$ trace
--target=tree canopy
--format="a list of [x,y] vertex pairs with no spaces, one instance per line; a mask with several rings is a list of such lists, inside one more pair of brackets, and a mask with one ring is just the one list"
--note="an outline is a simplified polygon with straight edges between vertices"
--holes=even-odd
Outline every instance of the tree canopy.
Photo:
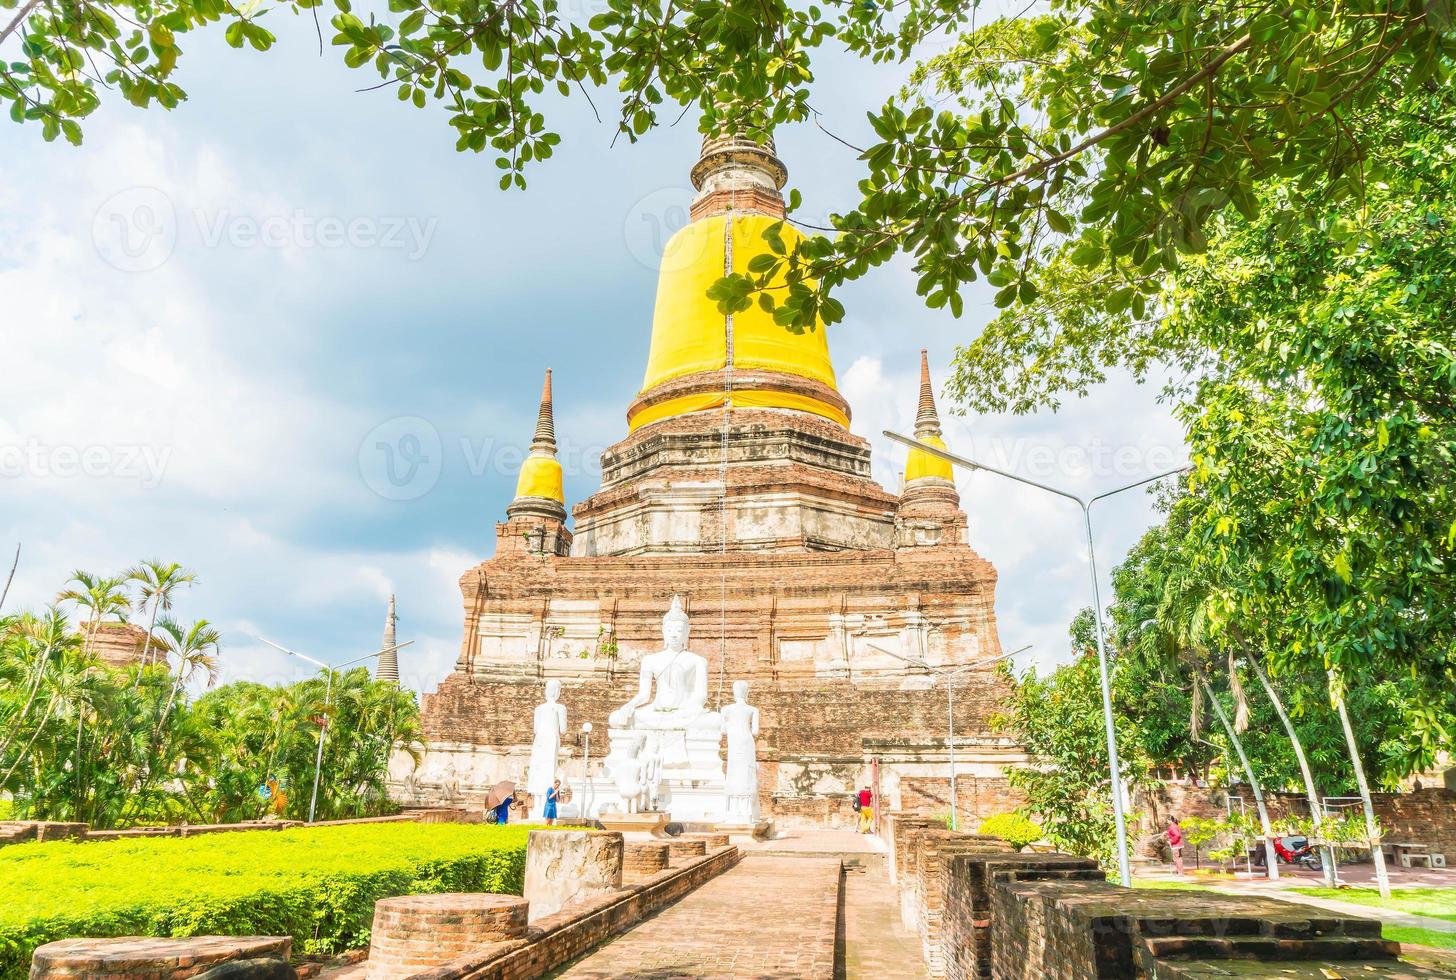
[[[1054,0],[996,20],[962,0],[832,0],[810,5],[777,0],[613,0],[586,21],[556,0],[387,0],[392,17],[334,0],[329,39],[349,66],[371,72],[404,103],[444,110],[459,149],[492,154],[504,188],[523,187],[530,164],[549,158],[562,137],[544,114],[560,97],[616,100],[616,129],[631,141],[695,108],[704,133],[728,129],[753,137],[815,116],[816,66],[830,47],[872,62],[917,63],[929,38],[949,39],[952,47],[914,70],[911,87],[866,110],[877,141],[862,147],[836,137],[865,164],[857,202],[780,257],[722,282],[715,295],[728,310],[759,301],[789,328],[810,329],[843,316],[833,291],[897,254],[912,256],[926,304],[961,314],[964,286],[983,277],[998,288],[997,305],[1034,304],[1041,290],[1040,267],[1049,253],[1062,252],[1101,283],[1093,304],[1109,314],[1143,314],[1166,274],[1207,247],[1207,224],[1231,206],[1249,219],[1272,202],[1257,191],[1268,179],[1284,180],[1292,197],[1281,210],[1296,215],[1329,196],[1359,198],[1368,182],[1369,122],[1383,90],[1446,86],[1456,45],[1446,5],[1417,0],[1190,4],[1177,0]],[[175,106],[186,97],[175,76],[185,32],[220,23],[233,47],[271,48],[276,38],[266,25],[287,13],[320,17],[321,0],[107,0],[0,0],[10,16],[0,31],[0,51],[12,35],[20,44],[0,70],[0,95],[17,121],[40,123],[44,137],[81,141],[81,123],[109,87],[137,106]]]

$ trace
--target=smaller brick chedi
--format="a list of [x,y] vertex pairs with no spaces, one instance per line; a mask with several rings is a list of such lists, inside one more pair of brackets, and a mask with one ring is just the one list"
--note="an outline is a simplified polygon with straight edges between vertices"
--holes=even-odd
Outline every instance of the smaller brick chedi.
[[[473,800],[502,778],[523,782],[532,739],[531,714],[548,679],[559,679],[573,732],[586,721],[605,737],[609,715],[636,691],[639,658],[661,649],[663,615],[678,594],[692,620],[691,650],[709,661],[710,709],[732,702],[731,681],[749,680],[762,721],[758,743],[760,811],[779,825],[847,826],[852,792],[877,780],[886,806],[943,811],[948,804],[947,698],[930,674],[899,657],[946,665],[977,663],[1000,655],[994,607],[996,570],[973,550],[949,464],[912,449],[898,497],[871,480],[869,442],[850,431],[851,407],[838,390],[825,329],[791,333],[758,307],[725,316],[705,294],[714,281],[768,249],[762,233],[783,219],[786,170],[772,146],[731,137],[708,137],[691,177],[698,191],[689,222],[669,240],[662,258],[643,388],[627,409],[625,437],[601,456],[601,488],[568,511],[556,449],[551,372],[546,375],[535,433],[505,520],[497,525],[495,555],[461,576],[465,633],[457,665],[422,705],[428,753],[417,771],[396,759],[396,793],[410,803]],[[958,792],[963,820],[1016,806],[1004,770],[1027,761],[1018,746],[990,729],[1007,682],[990,667],[959,674],[954,702]],[[944,445],[924,351],[915,436],[928,445]],[[582,745],[569,738],[561,774],[567,786],[583,786]],[[607,747],[603,736],[591,742],[593,772]],[[799,234],[785,223],[786,242]]]

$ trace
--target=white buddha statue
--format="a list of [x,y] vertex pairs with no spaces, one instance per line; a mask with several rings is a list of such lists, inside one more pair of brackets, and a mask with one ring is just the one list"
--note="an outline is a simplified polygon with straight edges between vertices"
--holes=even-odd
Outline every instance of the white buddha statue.
[[533,741],[527,776],[527,792],[531,794],[532,804],[531,819],[540,819],[544,814],[547,791],[551,789],[558,773],[558,763],[562,739],[567,727],[567,712],[565,706],[558,703],[561,687],[560,680],[550,679],[545,686],[545,702],[535,708],[533,714]]
[[727,760],[725,794],[725,809],[729,820],[737,822],[756,822],[759,813],[758,792],[758,764],[756,754],[756,738],[760,731],[760,714],[757,708],[747,703],[748,683],[742,680],[733,682],[734,702],[724,706],[721,711],[723,733],[727,743]]
[[704,658],[688,650],[689,620],[677,596],[663,620],[664,649],[642,658],[637,693],[624,705],[609,715],[609,723],[612,728],[654,731],[704,731],[717,735],[720,723],[718,715],[706,708],[708,693],[708,664]]

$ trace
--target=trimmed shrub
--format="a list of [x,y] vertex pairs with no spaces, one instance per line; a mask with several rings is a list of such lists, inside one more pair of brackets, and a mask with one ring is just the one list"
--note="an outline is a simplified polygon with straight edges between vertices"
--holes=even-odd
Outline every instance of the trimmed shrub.
[[25,979],[34,948],[57,939],[81,936],[291,935],[297,955],[327,954],[368,945],[374,902],[388,896],[453,891],[522,894],[528,826],[390,823],[266,832],[221,833],[188,838],[136,839],[86,843],[54,842],[14,845],[0,849],[0,979]]
[[991,816],[982,822],[978,833],[991,835],[1001,838],[1018,851],[1041,838],[1044,831],[1039,825],[1019,813],[1011,812]]

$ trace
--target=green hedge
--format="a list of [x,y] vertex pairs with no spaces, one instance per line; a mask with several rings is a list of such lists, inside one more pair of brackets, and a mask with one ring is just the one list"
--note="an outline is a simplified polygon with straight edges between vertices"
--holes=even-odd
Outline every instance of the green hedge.
[[33,949],[53,940],[79,936],[291,935],[296,954],[325,954],[368,945],[374,903],[379,897],[460,890],[522,894],[528,826],[387,823],[284,831],[225,833],[188,838],[23,844],[0,848],[0,979],[26,978]]

